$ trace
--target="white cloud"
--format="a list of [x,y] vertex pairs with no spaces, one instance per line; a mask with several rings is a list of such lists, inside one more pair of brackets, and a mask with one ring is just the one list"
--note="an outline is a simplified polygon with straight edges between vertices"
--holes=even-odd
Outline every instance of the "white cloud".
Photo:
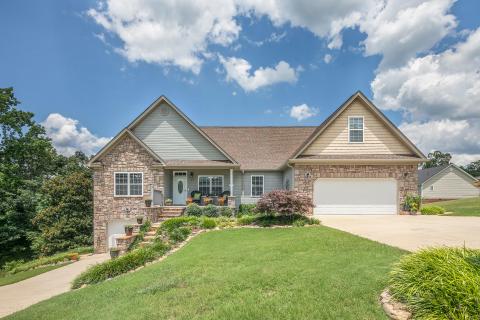
[[323,57],[323,61],[327,64],[329,64],[330,63],[332,59],[332,55],[328,54],[325,54],[324,59]]
[[374,96],[374,101],[381,107],[386,109],[403,111],[415,119],[442,119],[446,118],[459,119],[480,118],[480,27],[464,41],[459,43],[454,47],[438,54],[430,54],[423,57],[412,59],[405,66],[381,71],[376,76],[371,85]]
[[241,29],[234,18],[238,12],[234,1],[212,0],[203,0],[193,1],[181,0],[177,1],[121,0],[108,0],[95,9],[89,9],[88,14],[100,25],[117,36],[123,43],[123,47],[116,50],[130,61],[144,61],[148,63],[156,63],[164,65],[174,65],[197,74],[199,73],[203,60],[201,54],[207,52],[208,44],[230,45],[237,37]]
[[235,81],[247,92],[256,90],[260,88],[282,82],[295,83],[298,78],[298,71],[290,67],[288,63],[284,61],[280,61],[275,67],[261,67],[251,73],[252,66],[247,60],[234,57],[225,58],[220,55],[219,59],[225,69],[227,81]]
[[400,66],[421,52],[427,51],[456,27],[456,20],[454,16],[448,13],[455,0],[437,0],[433,1],[423,0],[416,0],[392,1],[382,2],[376,5],[376,9],[372,10],[358,21],[360,31],[367,33],[367,37],[363,43],[366,55],[374,55],[379,54],[383,56],[380,68]]
[[57,113],[52,113],[41,123],[44,127],[47,135],[52,141],[54,146],[59,153],[68,156],[73,154],[77,151],[81,151],[88,155],[94,154],[100,148],[104,146],[111,138],[102,137],[98,137],[91,133],[87,128],[80,126],[77,120],[65,117]]
[[309,118],[314,116],[318,113],[318,109],[309,107],[307,104],[302,104],[300,105],[291,107],[289,114],[290,116],[298,121],[301,121]]

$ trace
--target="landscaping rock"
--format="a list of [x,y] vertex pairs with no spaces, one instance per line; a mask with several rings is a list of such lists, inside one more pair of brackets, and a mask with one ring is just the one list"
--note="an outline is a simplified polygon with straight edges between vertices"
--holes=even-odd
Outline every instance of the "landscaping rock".
[[408,308],[404,304],[393,299],[388,290],[389,289],[385,289],[380,296],[380,301],[382,305],[383,309],[389,318],[395,320],[407,320],[412,319],[412,314],[408,310]]

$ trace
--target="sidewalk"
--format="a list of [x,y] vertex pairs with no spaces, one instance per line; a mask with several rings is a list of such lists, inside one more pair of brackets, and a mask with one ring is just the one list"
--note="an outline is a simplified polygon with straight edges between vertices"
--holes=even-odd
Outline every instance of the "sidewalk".
[[93,264],[99,263],[109,259],[109,254],[82,255],[79,261],[39,275],[13,284],[0,287],[0,318],[28,307],[29,306],[56,295],[69,291],[71,283],[75,277],[84,271]]

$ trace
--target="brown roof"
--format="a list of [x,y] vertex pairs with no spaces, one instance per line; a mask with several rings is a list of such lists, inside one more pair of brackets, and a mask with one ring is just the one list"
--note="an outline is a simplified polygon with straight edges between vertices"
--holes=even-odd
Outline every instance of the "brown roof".
[[202,130],[211,138],[224,150],[236,160],[240,163],[241,169],[248,170],[275,170],[281,168],[292,155],[295,151],[315,130],[316,126],[306,127],[307,126],[289,127],[201,127]]
[[225,161],[205,160],[185,160],[175,159],[171,159],[169,160],[165,160],[166,164],[166,166],[171,167],[184,167],[188,168],[199,167],[206,167],[210,168],[215,167],[223,167],[227,168],[238,167],[238,164],[233,164],[229,161]]

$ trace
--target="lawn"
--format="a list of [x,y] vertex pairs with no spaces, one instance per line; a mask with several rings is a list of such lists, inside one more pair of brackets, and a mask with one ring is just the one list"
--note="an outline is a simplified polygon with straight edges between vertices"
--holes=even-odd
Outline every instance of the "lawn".
[[431,204],[443,207],[447,212],[453,212],[447,215],[462,216],[480,216],[480,197],[473,198],[468,198],[455,200],[436,202]]
[[112,280],[61,295],[40,303],[13,315],[6,319],[386,319],[378,300],[379,294],[386,285],[387,274],[391,267],[405,252],[401,250],[322,226],[323,227],[264,229],[234,229],[201,234],[180,250],[161,262],[153,264],[137,272],[122,276]]
[[0,286],[11,284],[30,278],[49,271],[65,266],[67,264],[59,264],[57,265],[53,265],[44,267],[40,267],[35,269],[30,270],[16,273],[14,274],[10,274],[1,272],[0,275]]

